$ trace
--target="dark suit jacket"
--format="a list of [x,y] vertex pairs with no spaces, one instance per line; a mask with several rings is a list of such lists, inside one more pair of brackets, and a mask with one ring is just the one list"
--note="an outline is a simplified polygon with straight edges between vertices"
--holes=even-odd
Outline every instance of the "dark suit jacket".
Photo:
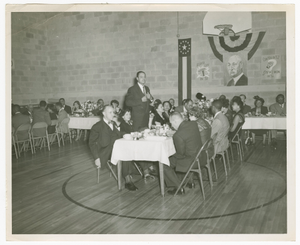
[[241,86],[248,85],[248,78],[243,74],[240,78],[235,85],[234,84],[234,80],[232,79],[228,82],[227,86],[237,86]]
[[[261,108],[261,113],[262,115],[266,115],[268,112],[268,111],[267,107],[263,106]],[[251,111],[251,113],[255,115],[256,111],[256,108],[252,108]]]
[[183,121],[180,125],[175,134],[173,135],[173,139],[176,151],[174,155],[170,157],[171,164],[176,166],[176,171],[182,172],[186,172],[202,146],[201,136],[196,122],[187,121]]
[[12,118],[12,126],[13,126],[15,130],[21,125],[23,124],[30,123],[30,117],[21,113],[19,113],[15,114]]
[[41,108],[40,108],[33,110],[33,124],[37,123],[38,122],[45,122],[48,124],[46,125],[51,125],[51,120],[49,112]]
[[168,119],[164,117],[164,113],[163,116],[163,118],[158,114],[156,110],[154,112],[154,117],[152,123],[152,125],[156,125],[155,121],[156,122],[158,122],[162,125],[166,124],[168,121]]
[[105,166],[108,160],[110,160],[113,147],[115,141],[123,136],[122,135],[122,134],[114,125],[113,130],[103,121],[105,120],[101,120],[92,126],[90,133],[89,142],[89,146],[93,156],[94,160],[100,158],[101,166]]
[[72,112],[71,107],[67,105],[65,105],[64,110],[69,114],[73,113]]
[[122,119],[121,120],[120,127],[120,131],[124,133],[129,134],[132,132],[134,132],[133,125],[134,124],[130,124],[126,122]]
[[243,108],[243,113],[244,115],[250,112],[251,112],[251,107],[248,105],[244,105]]
[[[145,102],[142,101],[142,97],[146,96],[144,94],[137,83],[136,84],[129,88],[126,95],[125,102],[127,106],[132,108],[132,113],[133,127],[135,131],[137,131],[142,128],[148,128],[149,121],[150,101],[149,99]],[[145,85],[146,92],[150,94],[150,89],[146,86]]]

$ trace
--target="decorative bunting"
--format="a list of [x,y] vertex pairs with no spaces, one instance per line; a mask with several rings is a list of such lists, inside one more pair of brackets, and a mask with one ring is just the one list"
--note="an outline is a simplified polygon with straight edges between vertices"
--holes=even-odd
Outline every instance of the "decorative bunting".
[[191,38],[187,38],[189,39],[178,39],[178,55],[179,59],[178,66],[178,97],[179,105],[183,104],[182,103],[182,100],[187,98],[191,98],[191,72],[192,74],[191,67]]

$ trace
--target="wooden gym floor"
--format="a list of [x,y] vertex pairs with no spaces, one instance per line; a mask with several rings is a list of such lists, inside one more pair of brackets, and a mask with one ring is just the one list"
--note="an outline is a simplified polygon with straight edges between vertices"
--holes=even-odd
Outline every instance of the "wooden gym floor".
[[167,194],[164,198],[160,195],[158,179],[146,182],[138,175],[133,175],[135,183],[139,190],[135,192],[130,192],[126,190],[118,191],[115,179],[110,176],[106,168],[101,169],[100,181],[97,185],[97,172],[86,141],[80,140],[71,144],[67,142],[64,146],[53,145],[50,152],[46,149],[38,150],[33,156],[30,151],[22,154],[21,158],[17,159],[13,155],[12,170],[12,234],[19,234],[263,234],[278,233],[283,234],[287,232],[286,168],[286,140],[279,140],[277,151],[272,150],[269,146],[263,147],[261,141],[257,141],[255,146],[245,146],[245,157],[243,162],[238,161],[237,152],[234,163],[231,160],[231,168],[226,179],[221,161],[217,162],[218,181],[214,180],[214,186],[211,191],[205,170],[203,170],[206,200],[203,200],[198,181],[195,189],[187,189],[184,196],[171,196]]

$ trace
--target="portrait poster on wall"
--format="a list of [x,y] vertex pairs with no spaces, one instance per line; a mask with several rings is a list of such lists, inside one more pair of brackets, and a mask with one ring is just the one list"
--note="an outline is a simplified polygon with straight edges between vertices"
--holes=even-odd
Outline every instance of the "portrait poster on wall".
[[235,53],[229,53],[223,54],[223,59],[224,85],[227,86],[243,86],[248,85],[247,68],[247,52],[239,52]]
[[279,55],[269,55],[267,56],[262,56],[261,65],[261,70],[262,78],[265,79],[270,80],[277,79],[281,79],[281,56]]

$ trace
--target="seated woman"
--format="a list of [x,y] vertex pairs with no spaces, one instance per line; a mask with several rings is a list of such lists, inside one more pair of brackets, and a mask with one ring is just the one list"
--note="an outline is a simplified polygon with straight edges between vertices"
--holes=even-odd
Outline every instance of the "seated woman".
[[165,118],[163,114],[164,110],[162,103],[160,100],[158,100],[154,102],[154,113],[153,111],[154,116],[149,118],[149,128],[151,128],[151,125],[161,125],[161,126],[167,123],[167,118]]
[[[251,109],[251,114],[254,116],[265,116],[268,112],[268,108],[264,106],[264,99],[259,97],[260,96],[256,96],[254,97],[255,101],[254,103],[255,107]],[[267,130],[250,130],[252,136],[250,142],[252,141],[254,145],[255,141],[255,137],[256,135],[263,136],[263,146],[267,145],[266,144],[266,138]]]
[[[48,104],[46,107],[46,109],[49,113],[51,121],[52,120],[57,120],[57,118],[56,109],[54,104]],[[49,125],[47,129],[48,133],[48,134],[52,134],[55,133],[55,126],[57,125]]]
[[111,107],[112,105],[115,114],[119,116],[122,112],[122,111],[119,107],[119,102],[116,100],[112,100],[111,103]]
[[120,131],[125,133],[127,134],[131,134],[129,133],[134,132],[133,127],[133,123],[131,119],[131,113],[130,109],[124,109],[120,115]]
[[200,108],[196,106],[189,111],[189,115],[190,121],[196,121],[198,126],[201,138],[201,139],[203,145],[209,138],[210,140],[211,130],[211,125],[204,119],[204,115]]
[[[240,97],[235,95],[231,101],[231,105],[234,112],[235,113],[233,117],[232,124],[228,136],[229,141],[231,141],[239,129],[244,123],[245,122],[245,118],[243,112],[243,103]],[[239,136],[241,136],[241,131],[242,133],[241,129],[239,132]]]
[[163,105],[164,112],[162,113],[164,117],[167,121],[167,123],[169,123],[169,119],[171,107],[171,103],[169,101],[165,101],[164,100]]
[[[84,112],[84,110],[83,110],[79,101],[75,101],[73,104],[72,110],[72,114],[74,115],[76,114],[80,114]],[[75,130],[77,131],[73,130],[71,130],[72,136],[72,138],[75,138],[75,136],[77,137],[76,138],[75,140],[78,141],[80,138],[80,129]],[[76,135],[74,134],[75,131],[76,133]]]
[[221,99],[222,103],[222,108],[221,110],[224,115],[225,113],[225,115],[227,118],[231,126],[232,124],[233,116],[233,112],[230,110],[229,105],[229,100],[227,99]]
[[[131,110],[127,108],[128,109],[123,110],[119,117],[114,117],[114,119],[113,119],[117,126],[119,126],[122,133],[123,134],[129,134],[132,132],[134,132],[133,126],[133,122],[131,119]],[[153,178],[152,174],[153,175],[157,175],[156,171],[152,163],[151,162],[141,161],[135,161],[142,169],[143,170],[144,178]]]

